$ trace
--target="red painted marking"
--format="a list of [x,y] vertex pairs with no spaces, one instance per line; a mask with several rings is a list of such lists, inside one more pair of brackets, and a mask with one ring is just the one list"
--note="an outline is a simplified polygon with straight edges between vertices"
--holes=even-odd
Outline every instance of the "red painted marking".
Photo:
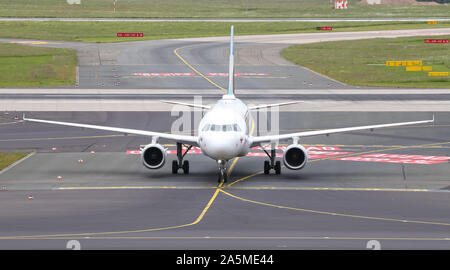
[[450,160],[450,157],[444,156],[432,156],[416,155],[412,155],[392,154],[384,154],[380,153],[382,154],[373,154],[363,155],[360,157],[379,158],[384,158],[403,159],[423,160],[440,161],[446,161]]
[[332,31],[333,30],[332,27],[317,27],[317,30],[326,31]]
[[[326,151],[339,151],[342,150],[338,147],[333,147],[329,146],[325,147],[311,146],[305,146],[305,149],[309,151],[309,150]],[[276,149],[279,150],[285,150],[287,146],[277,146]],[[252,147],[253,150],[264,150],[259,146],[255,146],[257,147]],[[271,147],[269,146],[264,149],[268,150],[271,150]]]
[[142,37],[144,36],[143,33],[117,33],[117,37]]
[[425,39],[425,43],[449,43],[449,40],[447,39]]
[[[334,158],[332,160],[350,161],[369,162],[399,163],[402,164],[416,164],[429,165],[442,163],[446,163],[450,161],[450,157],[444,156],[435,156],[413,155],[391,154],[376,153],[374,154],[370,154],[350,157]],[[328,151],[331,150],[341,150],[337,147],[305,147],[308,151],[308,158],[311,159],[325,158],[334,156],[352,154],[352,152]],[[249,152],[246,156],[253,157],[266,157],[265,152]],[[199,147],[192,147],[187,154],[201,154],[202,152]],[[139,150],[129,150],[125,152],[128,155],[139,155],[143,152]],[[167,150],[166,153],[170,155],[176,154],[177,150]],[[276,153],[276,157],[281,158],[283,157],[283,153]],[[286,148],[283,146],[278,146],[276,150],[282,150]],[[259,147],[253,147],[252,150],[263,150]],[[183,151],[187,151],[187,148],[183,146]]]
[[126,153],[128,155],[138,155],[142,153],[142,151],[140,150],[127,150]]
[[373,162],[395,163],[410,164],[421,164],[428,165],[440,163],[445,163],[448,161],[435,161],[427,160],[407,159],[403,159],[383,158],[374,158],[359,156],[355,157],[351,157],[337,158],[332,160],[354,161]]

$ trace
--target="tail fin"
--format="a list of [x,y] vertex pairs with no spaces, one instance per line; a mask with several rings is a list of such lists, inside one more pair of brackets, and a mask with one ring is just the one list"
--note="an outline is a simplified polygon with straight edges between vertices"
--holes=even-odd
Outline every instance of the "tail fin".
[[234,26],[231,26],[231,31],[230,46],[230,50],[229,69],[229,84],[228,95],[233,95],[235,94],[234,79]]

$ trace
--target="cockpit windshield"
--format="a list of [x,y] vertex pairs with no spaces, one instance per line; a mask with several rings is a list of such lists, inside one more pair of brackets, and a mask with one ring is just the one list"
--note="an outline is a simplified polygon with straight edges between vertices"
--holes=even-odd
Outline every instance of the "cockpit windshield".
[[226,132],[237,131],[241,131],[241,129],[238,124],[217,125],[214,124],[207,124],[203,127],[202,131],[219,131]]

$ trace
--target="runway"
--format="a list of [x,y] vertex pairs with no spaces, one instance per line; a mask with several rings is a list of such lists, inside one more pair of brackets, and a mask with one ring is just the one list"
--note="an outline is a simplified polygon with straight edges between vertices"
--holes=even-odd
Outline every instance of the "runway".
[[[435,124],[305,138],[300,142],[309,149],[310,162],[302,171],[293,171],[283,168],[281,175],[264,175],[262,171],[265,157],[260,148],[251,149],[251,154],[233,161],[229,182],[218,185],[216,163],[196,150],[186,156],[190,163],[190,175],[172,175],[168,165],[173,158],[173,142],[161,141],[169,150],[166,165],[158,171],[148,170],[142,166],[138,146],[150,143],[149,138],[33,123],[24,123],[19,119],[24,111],[28,117],[167,132],[171,131],[173,122],[182,115],[189,114],[194,120],[196,112],[180,110],[171,115],[172,106],[157,106],[162,98],[183,100],[194,94],[204,95],[207,103],[220,96],[227,77],[206,74],[227,72],[227,48],[219,41],[159,41],[117,44],[48,44],[44,46],[77,47],[80,63],[78,88],[30,89],[1,89],[1,110],[7,110],[0,115],[0,149],[7,152],[36,151],[30,157],[0,173],[0,217],[0,249],[66,249],[68,240],[79,240],[82,249],[365,249],[369,240],[378,240],[382,249],[449,249],[450,217],[448,213],[450,181],[450,133],[448,89],[396,89],[374,89],[350,87],[300,67],[284,62],[278,51],[287,44],[265,44],[266,37],[257,42],[239,44],[236,72],[248,74],[236,79],[244,101],[270,103],[279,100],[305,99],[305,103],[279,112],[279,133],[295,131],[430,119],[434,113]],[[267,114],[255,114],[256,134],[264,134]],[[194,76],[150,76],[130,73],[194,73]],[[194,133],[194,124],[183,129],[186,133]],[[302,36],[311,42],[323,38]],[[249,73],[271,74],[254,76]]]

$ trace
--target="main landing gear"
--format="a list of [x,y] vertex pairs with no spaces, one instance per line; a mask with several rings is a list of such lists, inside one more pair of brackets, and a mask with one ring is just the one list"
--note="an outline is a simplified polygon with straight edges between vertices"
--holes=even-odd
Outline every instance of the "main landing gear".
[[276,154],[275,145],[272,145],[270,155],[263,147],[263,150],[269,158],[271,160],[267,161],[268,160],[264,161],[264,174],[269,174],[271,169],[273,169],[275,170],[275,174],[279,175],[281,172],[281,165],[280,161],[276,161],[275,163]]
[[179,169],[183,169],[184,174],[188,174],[189,172],[189,163],[187,160],[183,161],[184,156],[185,156],[192,147],[192,145],[191,144],[183,154],[182,149],[182,145],[181,143],[177,143],[177,160],[173,160],[172,163],[172,172],[173,174],[177,174]]
[[227,173],[227,161],[223,160],[218,160],[217,163],[219,168],[218,177],[218,183],[221,183],[223,179],[224,184],[225,182],[226,184],[228,176]]

